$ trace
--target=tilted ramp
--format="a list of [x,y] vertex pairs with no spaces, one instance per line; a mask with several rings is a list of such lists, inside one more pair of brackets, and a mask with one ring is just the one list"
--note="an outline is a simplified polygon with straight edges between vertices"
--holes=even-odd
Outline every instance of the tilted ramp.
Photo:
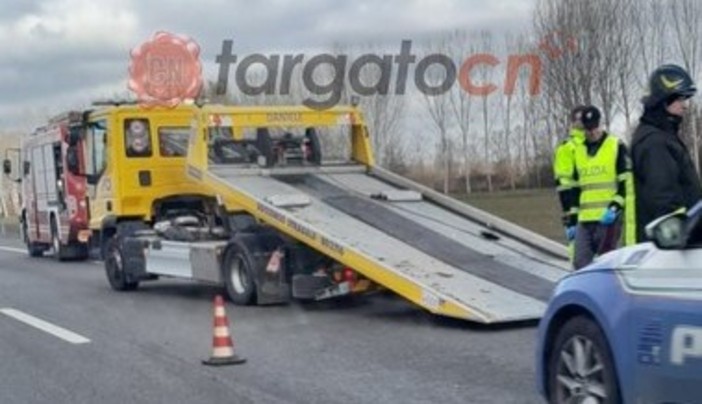
[[479,211],[464,211],[460,203],[442,200],[440,195],[430,195],[432,191],[378,169],[369,172],[364,165],[341,165],[328,167],[275,168],[271,169],[212,166],[200,179],[221,196],[235,201],[250,213],[296,239],[352,268],[377,283],[393,291],[433,313],[485,323],[497,323],[541,318],[557,280],[566,274],[567,262],[557,244],[528,231]]

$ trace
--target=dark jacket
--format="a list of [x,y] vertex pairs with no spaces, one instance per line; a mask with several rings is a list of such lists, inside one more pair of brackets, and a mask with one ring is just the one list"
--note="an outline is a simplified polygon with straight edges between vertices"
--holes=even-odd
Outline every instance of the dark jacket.
[[646,110],[633,136],[631,150],[636,198],[636,210],[637,242],[645,241],[645,226],[657,218],[681,208],[689,208],[702,198],[702,190],[698,176],[687,148],[678,136],[680,119],[667,113],[662,106],[655,110]]

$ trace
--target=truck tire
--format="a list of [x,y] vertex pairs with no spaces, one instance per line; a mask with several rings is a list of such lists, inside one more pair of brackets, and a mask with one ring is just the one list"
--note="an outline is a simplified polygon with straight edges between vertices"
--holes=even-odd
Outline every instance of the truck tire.
[[53,215],[51,218],[51,225],[50,223],[52,242],[52,249],[54,254],[54,258],[59,261],[65,261],[71,258],[71,252],[69,247],[62,245],[58,232],[58,226],[56,220]]
[[222,274],[228,296],[233,303],[240,305],[253,305],[256,301],[256,289],[255,278],[256,274],[255,265],[256,260],[253,258],[252,253],[246,245],[238,240],[234,240],[227,249],[223,261]]
[[23,218],[22,223],[23,238],[29,255],[31,257],[40,257],[43,255],[44,249],[41,245],[29,241],[28,228],[26,223],[26,219]]
[[122,248],[122,240],[120,236],[115,235],[108,241],[106,250],[107,252],[104,263],[108,281],[112,289],[118,291],[131,291],[138,288],[139,282],[137,281],[128,281],[123,267],[124,259]]

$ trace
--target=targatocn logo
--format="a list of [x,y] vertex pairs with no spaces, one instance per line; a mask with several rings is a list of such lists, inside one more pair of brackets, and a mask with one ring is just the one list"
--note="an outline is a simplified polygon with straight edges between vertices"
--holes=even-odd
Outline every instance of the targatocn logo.
[[129,79],[128,88],[136,93],[138,101],[143,107],[153,107],[157,106],[174,107],[187,99],[195,99],[199,94],[203,85],[202,74],[202,66],[199,58],[200,54],[200,47],[192,38],[161,31],[156,33],[153,38],[130,52],[131,60],[129,68]]
[[[487,97],[499,90],[500,86],[488,78],[474,77],[474,70],[490,71],[505,64],[503,86],[504,94],[511,96],[517,89],[517,81],[526,81],[525,90],[531,97],[540,93],[543,66],[541,53],[552,61],[568,54],[578,52],[579,44],[575,37],[556,31],[544,36],[537,46],[523,53],[507,55],[506,61],[491,53],[477,53],[456,58],[435,51],[420,57],[413,53],[411,40],[402,40],[399,52],[395,54],[365,54],[354,57],[350,55],[324,53],[315,55],[293,54],[265,54],[255,53],[241,57],[233,52],[233,39],[223,40],[221,54],[216,56],[215,63],[220,66],[215,94],[222,95],[227,94],[231,69],[234,73],[237,92],[250,96],[291,95],[291,83],[301,84],[310,95],[302,101],[305,106],[316,109],[330,108],[339,102],[344,91],[348,90],[359,96],[385,96],[392,92],[396,95],[405,95],[408,81],[413,81],[416,89],[426,96],[438,96],[446,93],[457,83],[461,89],[472,96]],[[255,66],[263,79],[255,83],[249,81],[249,73]],[[364,81],[361,72],[370,66],[378,73],[371,78]],[[314,75],[321,70],[327,72],[321,77]]]

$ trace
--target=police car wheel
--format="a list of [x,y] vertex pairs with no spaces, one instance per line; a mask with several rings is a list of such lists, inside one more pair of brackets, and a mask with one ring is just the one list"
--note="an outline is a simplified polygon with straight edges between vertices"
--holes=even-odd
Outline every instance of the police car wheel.
[[549,397],[552,404],[570,403],[597,404],[612,404],[621,402],[618,383],[611,352],[602,331],[596,322],[585,316],[579,316],[569,320],[558,330],[548,363]]

